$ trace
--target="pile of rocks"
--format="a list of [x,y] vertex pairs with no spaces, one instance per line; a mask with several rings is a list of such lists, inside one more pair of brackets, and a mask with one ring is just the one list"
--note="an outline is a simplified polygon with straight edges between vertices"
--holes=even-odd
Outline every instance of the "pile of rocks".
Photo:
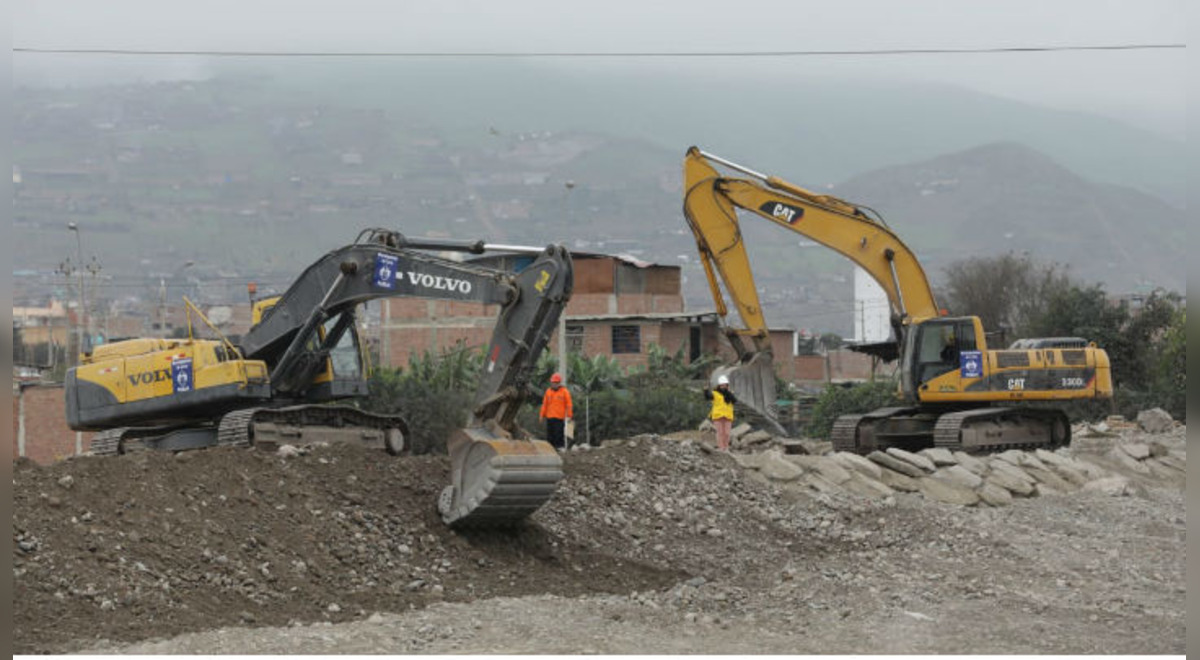
[[983,457],[936,447],[914,453],[893,447],[864,456],[846,452],[830,452],[823,455],[789,454],[776,447],[757,453],[733,455],[736,462],[758,480],[786,484],[824,494],[846,493],[871,498],[887,497],[899,492],[918,493],[927,499],[964,506],[984,505],[1001,506],[1012,504],[1013,498],[1063,494],[1083,490],[1115,495],[1129,494],[1140,484],[1139,477],[1178,481],[1184,479],[1187,453],[1181,438],[1178,443],[1160,439],[1142,443],[1138,437],[1116,436],[1105,453],[1077,452],[1070,449],[1024,451],[1015,449]]

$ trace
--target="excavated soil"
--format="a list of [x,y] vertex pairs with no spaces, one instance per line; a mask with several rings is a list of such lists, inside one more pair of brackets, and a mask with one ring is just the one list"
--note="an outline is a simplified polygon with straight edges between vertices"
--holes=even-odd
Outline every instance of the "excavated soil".
[[[1096,490],[1015,499],[1006,507],[958,507],[902,492],[872,499],[771,481],[704,445],[694,433],[634,438],[564,455],[566,479],[551,502],[514,531],[458,533],[443,527],[433,507],[448,478],[446,457],[394,457],[351,446],[316,447],[298,457],[237,449],[76,459],[45,467],[19,462],[14,469],[14,650],[18,653],[662,653],[1183,653],[1185,633],[1185,511],[1182,473],[1123,474],[1130,484],[1115,496]],[[1084,449],[1102,460],[1113,442],[1155,440],[1143,434]],[[1182,446],[1181,430],[1163,440]]]

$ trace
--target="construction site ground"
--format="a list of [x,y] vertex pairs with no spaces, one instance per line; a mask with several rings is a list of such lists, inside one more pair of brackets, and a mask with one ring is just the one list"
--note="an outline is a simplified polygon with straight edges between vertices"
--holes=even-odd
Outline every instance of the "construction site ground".
[[449,477],[444,456],[395,457],[348,445],[313,447],[289,455],[237,448],[75,459],[43,467],[22,461],[14,469],[14,633],[16,653],[258,654],[713,653],[829,654],[834,653],[1140,654],[1185,652],[1185,429],[1148,434],[1131,425],[1077,440],[1061,451],[1060,484],[1029,462],[1025,473],[1041,477],[1023,496],[1018,483],[1010,500],[951,505],[935,487],[878,489],[858,477],[843,479],[814,442],[802,461],[765,442],[756,455],[715,453],[698,431],[629,438],[564,455],[566,479],[550,503],[515,530],[456,532],[441,525],[435,501]]

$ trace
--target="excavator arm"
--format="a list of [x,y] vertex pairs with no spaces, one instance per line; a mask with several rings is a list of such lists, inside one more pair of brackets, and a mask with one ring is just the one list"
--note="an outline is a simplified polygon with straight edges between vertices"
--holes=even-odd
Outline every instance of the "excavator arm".
[[[766,330],[735,209],[745,210],[833,249],[866,270],[884,289],[891,304],[893,318],[904,324],[938,316],[939,312],[929,281],[914,254],[888,227],[861,208],[832,196],[816,194],[775,177],[761,174],[693,147],[687,151],[684,166],[684,214],[695,236],[715,300],[720,298],[713,267],[714,263],[747,328],[741,333],[753,336],[765,335]],[[714,167],[714,163],[749,174],[754,180],[724,177]],[[725,308],[718,301],[718,312]]]
[[[832,196],[815,194],[800,187],[691,147],[685,156],[683,171],[684,187],[683,214],[694,236],[716,308],[724,323],[728,310],[720,284],[732,299],[744,327],[732,328],[725,321],[726,333],[738,355],[738,363],[719,372],[729,376],[734,387],[755,411],[772,419],[770,407],[776,397],[769,336],[736,211],[747,211],[837,251],[867,271],[884,288],[890,302],[893,324],[898,328],[939,314],[928,279],[913,253],[888,227],[861,208]],[[718,165],[746,174],[751,178],[726,177],[717,169]],[[754,346],[747,346],[743,338],[749,338]]]
[[[264,360],[270,367],[273,387],[283,395],[299,396],[323,367],[327,355],[359,305],[378,298],[409,297],[472,301],[501,307],[486,353],[470,421],[446,441],[452,464],[451,482],[438,501],[444,521],[455,526],[507,524],[519,520],[548,500],[562,476],[561,459],[547,443],[527,438],[515,422],[533,366],[547,343],[570,296],[573,283],[571,258],[565,247],[552,245],[544,249],[445,241],[414,240],[384,229],[365,231],[354,244],[330,252],[309,267],[241,341],[245,357]],[[476,253],[492,250],[537,255],[531,264],[515,274],[453,261],[416,250],[436,250]],[[333,329],[320,342],[318,329],[337,316]]]

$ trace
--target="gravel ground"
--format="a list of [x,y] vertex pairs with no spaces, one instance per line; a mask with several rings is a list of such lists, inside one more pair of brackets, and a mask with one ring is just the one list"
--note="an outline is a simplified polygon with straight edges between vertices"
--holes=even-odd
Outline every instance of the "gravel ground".
[[449,467],[444,457],[392,457],[351,446],[318,447],[294,457],[237,449],[76,459],[44,468],[20,462],[14,471],[14,643],[16,653],[587,653],[1020,653],[1183,653],[1186,632],[1184,473],[1159,466],[1144,472],[1111,451],[1119,445],[1170,447],[1174,458],[1185,457],[1182,427],[1152,436],[1131,429],[1075,443],[1069,453],[1126,480],[1116,496],[1097,489],[1014,498],[1008,506],[955,506],[903,491],[871,498],[764,477],[729,455],[710,452],[698,433],[639,437],[565,455],[566,480],[551,502],[515,531],[459,534],[442,527],[433,509]]

